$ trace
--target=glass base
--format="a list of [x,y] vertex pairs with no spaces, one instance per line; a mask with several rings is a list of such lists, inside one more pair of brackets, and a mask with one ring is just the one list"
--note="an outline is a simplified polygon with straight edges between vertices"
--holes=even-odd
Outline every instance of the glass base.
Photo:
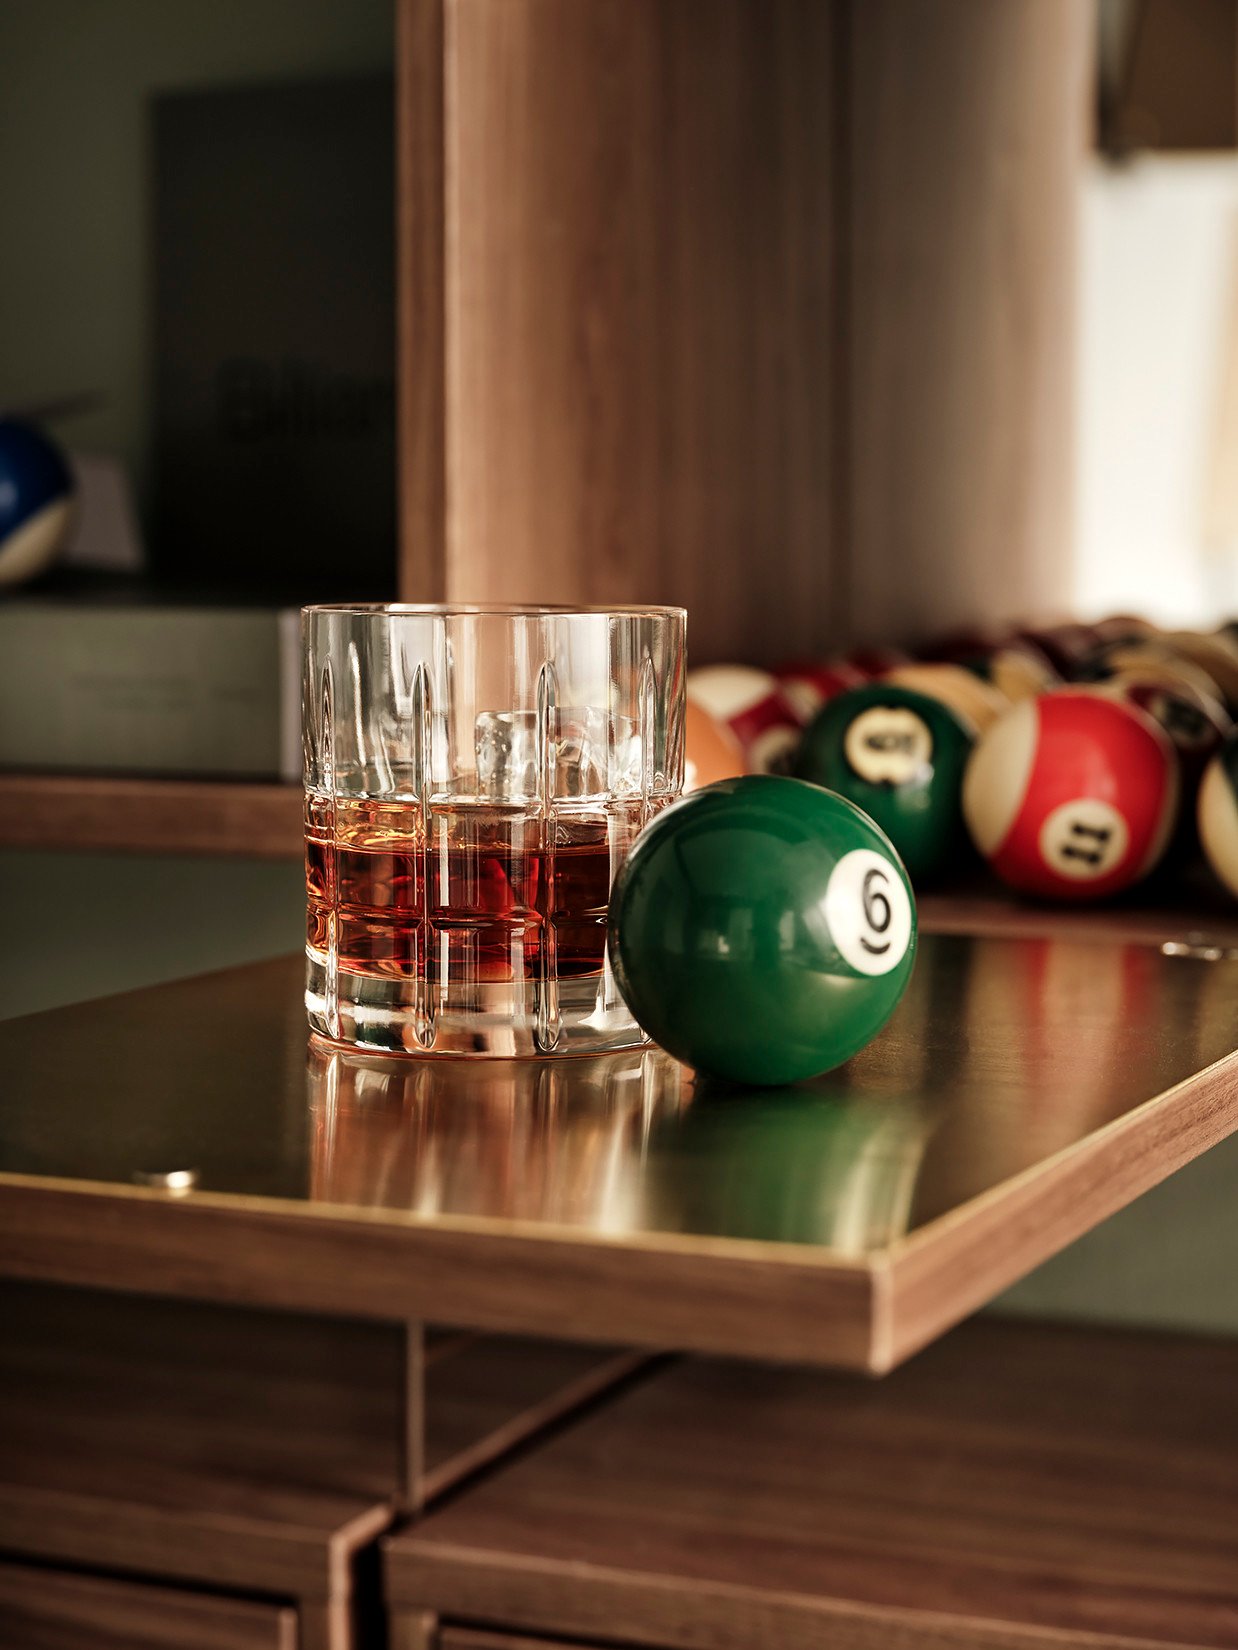
[[363,1048],[423,1056],[502,1058],[599,1054],[649,1045],[650,1040],[632,1018],[618,992],[608,964],[604,973],[544,982],[526,979],[452,985],[449,1002],[437,998],[433,985],[421,979],[338,970],[332,993],[329,954],[307,946],[305,1003],[311,1029],[330,1039]]

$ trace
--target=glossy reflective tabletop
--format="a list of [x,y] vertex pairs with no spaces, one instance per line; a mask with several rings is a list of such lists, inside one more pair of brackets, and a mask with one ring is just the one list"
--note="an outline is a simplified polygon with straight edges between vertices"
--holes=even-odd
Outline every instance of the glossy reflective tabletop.
[[[419,1317],[485,1327],[885,1369],[1238,1125],[1238,962],[1167,954],[1152,946],[1028,939],[925,937],[908,996],[883,1034],[845,1068],[804,1088],[740,1092],[702,1081],[655,1048],[601,1058],[518,1062],[418,1060],[356,1054],[307,1037],[298,959],[287,959],[0,1024],[0,1273],[381,1317]],[[150,1183],[181,1170],[195,1171],[195,1189],[179,1197]]]

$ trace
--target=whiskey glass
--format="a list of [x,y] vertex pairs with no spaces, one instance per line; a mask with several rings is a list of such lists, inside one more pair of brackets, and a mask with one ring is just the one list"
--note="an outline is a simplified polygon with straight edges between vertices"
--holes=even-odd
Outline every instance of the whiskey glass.
[[604,1052],[646,1042],[618,993],[605,948],[610,887],[639,830],[682,791],[686,615],[675,607],[599,608],[362,604],[303,609],[307,1012],[315,1032],[352,1045],[424,1055],[513,1057]]

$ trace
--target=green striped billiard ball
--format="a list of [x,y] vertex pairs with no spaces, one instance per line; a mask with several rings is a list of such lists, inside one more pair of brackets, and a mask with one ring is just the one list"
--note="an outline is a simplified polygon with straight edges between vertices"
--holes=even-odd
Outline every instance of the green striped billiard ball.
[[617,879],[610,902],[609,953],[620,991],[640,1026],[664,1048],[700,1071],[739,1083],[773,1085],[797,1082],[842,1064],[873,1038],[898,1004],[911,973],[917,930],[912,886],[889,841],[873,822],[845,799],[795,779],[764,775],[725,780],[696,792],[667,810],[641,833]]
[[960,854],[970,855],[961,806],[962,776],[975,739],[973,729],[958,713],[925,693],[891,684],[876,683],[842,694],[826,705],[806,730],[793,768],[796,775],[843,795],[870,816],[889,836],[914,882],[933,878]]

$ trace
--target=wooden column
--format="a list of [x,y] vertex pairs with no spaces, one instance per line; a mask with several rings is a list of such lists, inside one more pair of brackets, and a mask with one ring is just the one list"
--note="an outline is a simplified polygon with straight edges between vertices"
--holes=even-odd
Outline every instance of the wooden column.
[[1074,191],[1085,123],[1088,6],[1068,0],[500,0],[400,0],[402,594],[423,599],[682,601],[689,607],[692,658],[768,660],[1062,600],[1069,552]]
[[[689,605],[693,657],[770,656],[813,645],[831,626],[833,375],[834,0],[449,0],[443,6],[444,424],[441,543],[434,480],[422,468],[430,438],[405,439],[406,464],[416,459],[417,486],[405,495],[403,588],[457,599],[679,601]],[[423,417],[436,354],[422,299],[430,287],[418,256],[415,307],[406,286],[405,408]],[[432,150],[405,159],[405,201],[430,212],[435,161]],[[431,40],[438,0],[404,0],[406,39]],[[434,245],[433,220],[405,241],[406,252]]]

